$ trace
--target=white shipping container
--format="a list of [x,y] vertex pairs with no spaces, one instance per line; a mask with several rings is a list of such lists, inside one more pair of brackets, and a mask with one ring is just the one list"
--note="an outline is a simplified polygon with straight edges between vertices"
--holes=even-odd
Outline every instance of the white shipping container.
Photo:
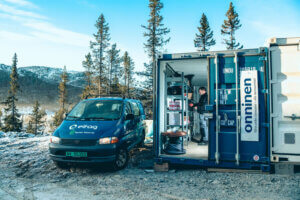
[[295,38],[273,38],[269,40],[270,73],[271,103],[271,114],[270,112],[271,120],[271,161],[276,162],[300,162],[300,37]]

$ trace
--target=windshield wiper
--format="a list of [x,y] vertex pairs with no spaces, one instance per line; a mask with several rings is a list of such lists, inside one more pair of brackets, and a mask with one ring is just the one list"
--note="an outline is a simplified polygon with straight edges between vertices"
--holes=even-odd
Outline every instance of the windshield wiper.
[[67,118],[71,118],[78,119],[81,117],[75,116],[67,116]]
[[113,120],[110,118],[96,117],[85,117],[87,118],[83,118],[83,120]]

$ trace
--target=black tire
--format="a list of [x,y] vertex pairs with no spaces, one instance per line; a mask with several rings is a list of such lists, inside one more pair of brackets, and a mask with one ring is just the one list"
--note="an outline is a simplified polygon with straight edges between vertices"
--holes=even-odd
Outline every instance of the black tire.
[[55,161],[54,162],[56,166],[57,167],[61,169],[67,169],[71,167],[66,163],[64,162]]
[[116,170],[120,170],[126,167],[128,163],[129,159],[129,154],[126,148],[122,148],[118,150],[116,154],[116,159],[113,163],[113,169]]

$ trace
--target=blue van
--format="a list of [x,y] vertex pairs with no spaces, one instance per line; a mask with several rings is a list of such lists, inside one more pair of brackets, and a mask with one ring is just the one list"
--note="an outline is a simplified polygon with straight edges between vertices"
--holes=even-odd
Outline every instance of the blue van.
[[77,104],[68,114],[60,126],[55,130],[50,139],[49,147],[50,157],[60,169],[66,167],[68,163],[112,163],[115,170],[124,168],[127,164],[129,158],[128,151],[138,145],[142,145],[145,138],[145,115],[143,107],[139,100],[122,98],[107,97],[84,100]]

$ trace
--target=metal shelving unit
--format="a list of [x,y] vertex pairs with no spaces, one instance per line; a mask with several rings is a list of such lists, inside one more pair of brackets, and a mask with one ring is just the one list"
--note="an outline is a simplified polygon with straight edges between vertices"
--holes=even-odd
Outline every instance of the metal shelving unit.
[[[188,138],[188,108],[188,86],[187,81],[184,77],[184,72],[183,74],[182,72],[180,77],[176,77],[168,76],[165,73],[165,92],[164,96],[165,102],[165,107],[164,111],[165,117],[164,124],[165,130],[163,131],[167,131],[172,128],[179,128],[176,130],[180,130],[183,131],[187,133],[185,137],[186,138]],[[181,100],[180,105],[180,109],[178,110],[169,110],[168,107],[168,101],[174,101],[177,100]],[[179,124],[172,124],[172,125],[168,123],[168,118],[170,122],[170,115],[172,114],[176,114],[176,113],[180,114],[181,118]],[[174,95],[170,94],[168,96],[168,88],[172,86],[180,86],[181,88],[181,93],[179,96],[178,94]],[[184,137],[181,137],[182,141],[182,146],[184,142]],[[188,145],[188,139],[186,139],[187,143]],[[168,117],[169,114],[169,119]],[[186,121],[185,119],[186,116]]]

